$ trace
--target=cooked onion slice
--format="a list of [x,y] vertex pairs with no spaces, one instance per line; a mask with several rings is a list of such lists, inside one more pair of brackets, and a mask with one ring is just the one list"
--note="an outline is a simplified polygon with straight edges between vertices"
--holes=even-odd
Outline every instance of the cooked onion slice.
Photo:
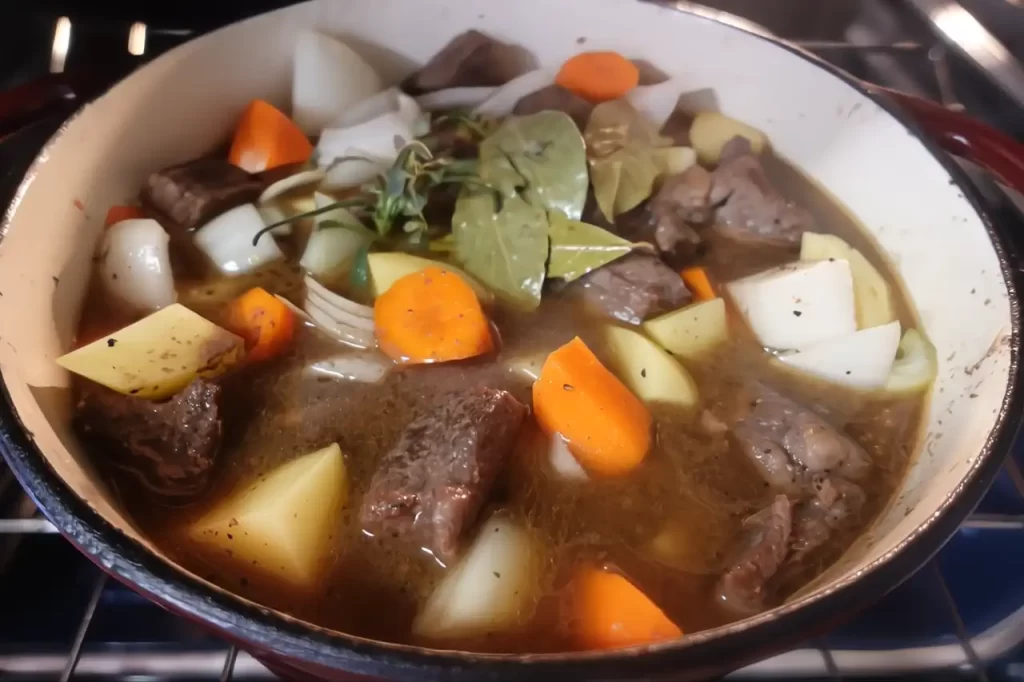
[[937,373],[937,355],[934,347],[917,329],[907,329],[899,343],[896,360],[893,364],[884,388],[887,393],[898,394],[914,393],[926,389],[933,381]]
[[512,80],[499,88],[487,99],[474,110],[475,114],[487,116],[501,117],[510,115],[520,99],[554,83],[557,73],[556,69],[539,69],[527,73]]
[[376,342],[373,332],[351,326],[334,318],[331,314],[320,307],[311,300],[307,298],[304,309],[316,326],[330,335],[337,340],[352,346],[363,349],[374,347]]
[[99,273],[107,291],[110,295],[135,312],[153,312],[176,302],[176,292],[169,257],[169,237],[157,221],[150,219],[131,219],[118,222],[108,228],[101,243]]
[[427,93],[416,98],[416,102],[423,111],[445,111],[477,107],[486,101],[496,93],[499,88],[482,86],[484,87],[458,87]]
[[378,383],[383,380],[393,365],[389,360],[378,353],[356,353],[335,356],[315,362],[308,369],[312,373],[340,380],[348,380],[363,383]]
[[307,276],[305,280],[308,289],[316,293],[319,297],[328,301],[333,308],[338,308],[358,317],[365,318],[370,321],[369,329],[372,329],[373,310],[371,307],[356,303],[345,298],[333,292],[313,278]]
[[284,254],[273,239],[258,239],[254,245],[253,240],[265,227],[264,219],[253,204],[243,204],[218,216],[199,229],[194,236],[194,242],[209,258],[222,274],[233,276],[248,273],[270,262],[284,258]]

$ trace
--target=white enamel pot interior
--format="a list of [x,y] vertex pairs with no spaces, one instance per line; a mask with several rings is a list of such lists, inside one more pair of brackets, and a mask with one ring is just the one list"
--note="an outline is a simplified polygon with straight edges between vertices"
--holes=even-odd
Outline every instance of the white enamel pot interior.
[[[30,172],[5,220],[0,247],[0,365],[8,400],[3,406],[1,446],[13,470],[52,521],[103,568],[168,606],[204,622],[268,658],[327,677],[329,669],[397,679],[695,679],[730,669],[792,644],[895,586],[939,548],[984,492],[1014,436],[1021,401],[1017,394],[1019,313],[1010,245],[979,209],[957,167],[858,84],[794,48],[692,12],[626,0],[319,0],[248,20],[179,47],[130,76],[73,118],[48,145]],[[766,131],[776,151],[816,180],[857,216],[894,264],[938,353],[940,369],[920,448],[902,488],[878,522],[821,578],[774,611],[669,644],[612,653],[547,656],[488,656],[381,644],[317,628],[234,596],[173,564],[136,528],[101,483],[69,428],[68,378],[53,360],[67,350],[78,319],[93,251],[107,206],[132,198],[149,172],[206,153],[224,140],[245,104],[255,97],[288,106],[294,36],[307,27],[345,38],[393,82],[430,57],[457,33],[473,27],[531,50],[541,65],[555,66],[581,49],[612,49],[650,62],[696,89],[713,88],[722,111]]]

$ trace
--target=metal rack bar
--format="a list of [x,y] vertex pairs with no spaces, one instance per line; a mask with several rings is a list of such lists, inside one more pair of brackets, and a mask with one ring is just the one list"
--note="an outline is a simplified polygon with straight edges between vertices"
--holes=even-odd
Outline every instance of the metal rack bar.
[[237,660],[238,651],[235,646],[231,646],[226,655],[222,672],[221,671],[220,682],[229,682],[233,679],[236,660]]
[[60,678],[61,682],[67,682],[71,679],[80,658],[82,648],[88,628],[92,621],[100,598],[107,582],[107,577],[105,573],[100,572],[94,586],[68,656],[66,664]]
[[962,617],[957,607],[954,599],[946,581],[937,563],[933,562],[928,565],[927,570],[933,571],[936,575],[947,606],[952,616],[959,643],[963,650],[974,675],[979,682],[988,682],[988,677],[986,669],[973,646]]

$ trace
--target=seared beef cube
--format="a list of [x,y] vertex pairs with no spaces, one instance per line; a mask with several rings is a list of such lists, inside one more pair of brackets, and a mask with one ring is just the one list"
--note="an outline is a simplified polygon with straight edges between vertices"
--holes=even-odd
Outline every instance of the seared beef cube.
[[792,527],[791,503],[785,495],[777,495],[770,506],[745,520],[743,536],[734,557],[719,583],[718,596],[724,604],[733,610],[745,614],[753,614],[763,609],[769,581],[775,576],[787,555]]
[[565,113],[571,117],[581,131],[585,128],[595,105],[587,100],[557,84],[553,84],[523,97],[515,106],[513,110],[514,115],[528,115],[548,110],[556,110]]
[[790,556],[787,561],[791,563],[800,561],[809,553],[825,544],[834,531],[850,524],[856,517],[863,507],[866,499],[865,494],[860,486],[839,476],[815,476],[812,485],[814,491],[811,497],[799,503],[794,510],[794,515]]
[[487,499],[513,448],[527,409],[507,391],[479,387],[467,392],[447,394],[440,399],[434,409],[418,417],[406,427],[399,441],[384,457],[362,502],[360,519],[364,529],[371,533],[389,535],[413,542],[443,560],[449,560],[456,554],[459,536],[472,525]]
[[504,43],[475,30],[469,30],[457,36],[436,54],[427,64],[404,80],[400,86],[407,94],[416,95],[449,88],[479,86],[500,86],[529,70],[528,56],[522,48]]
[[111,451],[111,463],[138,476],[146,487],[157,493],[170,496],[195,495],[205,488],[221,442],[221,386],[202,379],[196,379],[170,400],[158,402],[121,394],[97,384],[85,385],[80,394],[77,409],[77,425],[86,435],[102,442]]
[[742,138],[733,138],[723,151],[722,160],[712,176],[711,202],[716,206],[716,230],[733,240],[740,242],[752,242],[794,248],[798,247],[803,233],[814,229],[814,220],[809,212],[783,197],[770,182],[758,157],[752,151],[747,141]]
[[239,205],[255,201],[262,191],[262,183],[245,171],[222,159],[204,158],[168,168],[152,174],[142,192],[143,200],[183,230],[188,231],[196,229],[218,215]]
[[679,308],[690,302],[692,297],[679,275],[657,257],[649,253],[635,252],[622,257],[583,276],[574,285],[582,294],[585,301],[622,321],[633,324],[639,324],[650,317]]
[[735,424],[732,434],[740,449],[755,466],[766,482],[776,489],[792,494],[810,493],[814,474],[837,474],[851,480],[864,478],[871,465],[870,457],[856,442],[828,423],[816,412],[788,398],[759,382],[751,382],[741,397],[748,411]]
[[712,175],[700,165],[696,164],[682,173],[666,178],[651,202],[653,211],[658,218],[659,226],[664,225],[665,234],[657,244],[662,251],[673,251],[672,244],[679,239],[675,234],[692,225],[701,225],[710,220],[712,212],[711,197]]

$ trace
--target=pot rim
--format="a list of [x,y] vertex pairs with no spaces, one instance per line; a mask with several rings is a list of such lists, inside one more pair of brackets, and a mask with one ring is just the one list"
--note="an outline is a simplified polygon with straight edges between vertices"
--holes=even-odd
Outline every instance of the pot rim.
[[[0,375],[4,400],[0,402],[0,452],[33,502],[65,537],[102,569],[161,605],[214,628],[231,640],[293,661],[366,675],[405,679],[524,680],[572,677],[591,679],[632,678],[678,670],[699,674],[735,668],[796,643],[835,624],[846,614],[874,601],[905,580],[941,548],[983,497],[1011,448],[1020,424],[1013,416],[1024,412],[1024,367],[1020,366],[1021,316],[1018,270],[1013,261],[1022,255],[1004,229],[992,220],[978,191],[963,169],[931,140],[917,124],[881,92],[800,47],[772,35],[752,22],[729,14],[677,2],[666,6],[700,21],[720,24],[789,52],[838,78],[893,116],[938,161],[978,215],[994,246],[1008,293],[1011,323],[1009,379],[1007,389],[992,429],[978,457],[958,487],[921,527],[877,560],[821,590],[751,618],[690,635],[676,642],[607,652],[511,655],[449,651],[375,641],[321,628],[283,615],[211,586],[153,553],[112,525],[86,503],[53,470],[18,415],[4,380]],[[13,217],[50,149],[82,111],[78,109],[45,144],[26,173],[0,223],[0,245]],[[208,35],[232,28],[233,23]]]

